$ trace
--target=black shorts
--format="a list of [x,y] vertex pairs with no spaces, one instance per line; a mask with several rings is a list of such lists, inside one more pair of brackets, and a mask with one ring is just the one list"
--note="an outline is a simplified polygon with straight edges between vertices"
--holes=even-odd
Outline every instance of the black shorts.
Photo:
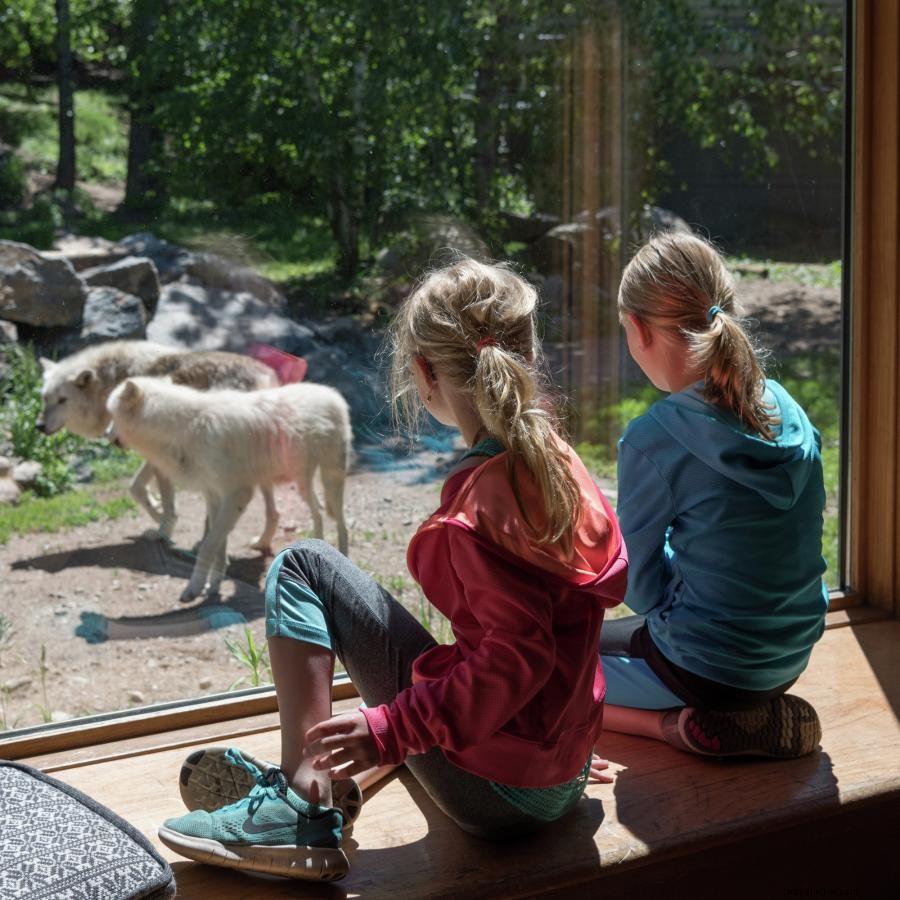
[[600,647],[601,656],[629,657],[642,659],[664,685],[687,705],[719,710],[737,711],[760,705],[785,693],[796,682],[795,678],[784,684],[766,691],[747,690],[724,685],[691,672],[675,664],[664,656],[653,641],[643,616],[635,615],[616,619],[606,619],[601,630]]

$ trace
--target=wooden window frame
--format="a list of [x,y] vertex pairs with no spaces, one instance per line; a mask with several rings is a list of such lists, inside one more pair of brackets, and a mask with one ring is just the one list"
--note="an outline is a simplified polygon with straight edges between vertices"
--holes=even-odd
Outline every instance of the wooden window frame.
[[[900,4],[869,0],[849,3],[852,135],[847,186],[851,192],[852,232],[849,244],[849,284],[853,300],[844,323],[849,330],[850,357],[845,368],[849,407],[845,429],[847,503],[844,507],[847,588],[832,595],[831,625],[850,624],[877,616],[900,616],[900,453],[900,279],[900,153]],[[126,711],[80,720],[69,726],[40,726],[0,740],[0,757],[17,758],[98,745],[118,740],[274,712],[278,709],[274,689],[270,688],[168,704],[137,712]],[[346,676],[335,680],[333,695],[336,700],[354,696],[353,688]]]
[[900,5],[879,0],[859,0],[852,4],[853,44],[852,234],[850,260],[851,289],[849,383],[850,412],[847,492],[848,564],[849,582],[860,602],[892,616],[900,616],[900,566],[898,560],[900,497],[900,246],[900,194],[898,188],[900,134],[898,113],[900,78]]

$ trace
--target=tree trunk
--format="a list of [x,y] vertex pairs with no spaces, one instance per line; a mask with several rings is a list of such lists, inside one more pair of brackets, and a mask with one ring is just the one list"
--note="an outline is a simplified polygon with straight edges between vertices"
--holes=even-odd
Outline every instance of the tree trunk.
[[474,133],[475,141],[473,165],[475,180],[475,196],[478,213],[483,217],[496,212],[494,178],[498,162],[498,145],[499,141],[497,108],[501,98],[501,75],[499,68],[505,49],[504,44],[510,23],[505,15],[499,14],[491,39],[485,46],[477,70],[475,88],[476,100],[474,116]]
[[130,210],[158,209],[165,201],[164,184],[160,167],[163,144],[163,134],[153,121],[154,68],[153,63],[154,37],[165,0],[136,0],[132,20],[129,53],[130,78],[128,88],[129,96],[130,122],[124,207]]
[[335,167],[330,183],[330,195],[328,201],[331,230],[339,249],[338,271],[345,278],[350,278],[357,273],[359,265],[359,208],[348,202],[346,180],[339,167]]
[[75,187],[76,171],[74,90],[72,75],[71,31],[69,0],[56,0],[57,38],[57,73],[59,98],[58,103],[59,148],[55,186],[68,192],[70,196]]

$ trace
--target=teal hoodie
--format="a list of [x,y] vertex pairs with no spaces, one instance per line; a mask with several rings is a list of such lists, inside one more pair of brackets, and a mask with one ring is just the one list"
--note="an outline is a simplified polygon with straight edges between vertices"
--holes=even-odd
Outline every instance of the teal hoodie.
[[771,380],[766,383],[765,399],[779,421],[773,442],[751,434],[734,416],[704,401],[701,382],[665,398],[629,424],[618,445],[618,515],[629,558],[629,578],[625,602],[634,612],[645,615],[651,636],[663,656],[687,670],[725,685],[750,690],[769,690],[792,679],[804,671],[813,645],[823,632],[828,597],[821,578],[825,568],[821,550],[825,498],[819,434],[784,387]]

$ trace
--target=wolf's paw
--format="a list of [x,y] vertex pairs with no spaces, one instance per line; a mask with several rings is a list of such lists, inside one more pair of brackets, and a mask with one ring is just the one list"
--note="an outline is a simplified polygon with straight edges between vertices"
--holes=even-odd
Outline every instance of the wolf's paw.
[[179,602],[185,604],[192,602],[202,595],[203,591],[202,590],[198,590],[189,584],[184,589],[179,597]]
[[254,540],[249,545],[250,549],[258,550],[263,555],[267,556],[271,555],[271,541],[266,540],[262,535]]
[[171,534],[168,530],[160,528],[150,528],[143,531],[141,537],[146,540],[162,542],[168,544],[172,544],[172,539]]

